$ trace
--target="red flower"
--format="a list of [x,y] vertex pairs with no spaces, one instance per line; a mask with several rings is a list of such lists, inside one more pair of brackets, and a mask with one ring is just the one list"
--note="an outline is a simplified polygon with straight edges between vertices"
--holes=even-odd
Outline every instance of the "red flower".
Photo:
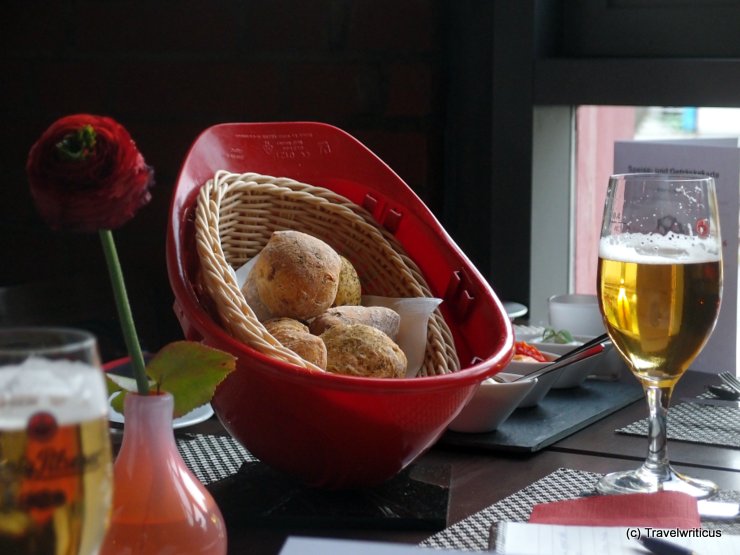
[[153,183],[153,169],[147,165],[126,129],[111,118],[86,114],[65,116],[52,124],[31,148],[27,163],[27,171],[31,192],[40,215],[52,229],[66,229],[74,231],[93,232],[103,229],[116,229],[133,217],[152,198],[149,190]]

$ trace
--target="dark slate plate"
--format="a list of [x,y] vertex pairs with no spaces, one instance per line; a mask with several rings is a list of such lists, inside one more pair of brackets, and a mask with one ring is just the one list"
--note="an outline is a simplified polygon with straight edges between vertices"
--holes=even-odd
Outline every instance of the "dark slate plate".
[[588,379],[579,387],[568,389],[552,389],[540,404],[534,407],[517,409],[498,429],[492,432],[475,434],[447,431],[438,442],[440,445],[472,447],[505,452],[536,452],[570,435],[596,421],[644,397],[643,389],[636,381],[627,383],[595,380]]

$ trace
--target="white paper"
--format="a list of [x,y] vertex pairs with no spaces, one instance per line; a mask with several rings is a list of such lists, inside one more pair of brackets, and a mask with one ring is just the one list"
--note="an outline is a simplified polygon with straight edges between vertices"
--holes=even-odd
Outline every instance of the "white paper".
[[441,299],[424,297],[414,298],[396,298],[373,296],[363,296],[362,304],[366,306],[382,306],[396,311],[401,316],[397,343],[406,356],[408,361],[406,377],[410,378],[416,376],[424,361],[427,342],[428,321],[432,313],[442,301]]
[[279,555],[328,555],[335,554],[348,555],[406,555],[424,553],[436,555],[448,555],[466,553],[458,550],[436,550],[431,551],[427,548],[420,548],[413,545],[387,542],[374,542],[354,540],[315,538],[290,536],[286,541]]
[[714,176],[716,182],[720,216],[720,225],[723,242],[723,298],[717,324],[706,346],[691,365],[692,369],[710,373],[718,373],[724,370],[735,371],[740,360],[740,351],[738,343],[738,227],[740,175],[740,150],[737,138],[717,139],[698,139],[662,141],[624,141],[615,143],[614,160],[614,173],[658,172],[663,173],[687,172]]
[[[611,555],[649,553],[638,540],[638,537],[654,537],[664,532],[654,528],[616,526],[612,527],[598,527],[537,524],[518,522],[502,522],[498,524],[497,535],[496,552],[502,555]],[[665,530],[667,534],[687,534],[689,537],[664,537],[660,538],[683,547],[689,548],[702,555],[725,555],[740,554],[740,536],[727,534],[717,530],[697,529],[695,530]]]

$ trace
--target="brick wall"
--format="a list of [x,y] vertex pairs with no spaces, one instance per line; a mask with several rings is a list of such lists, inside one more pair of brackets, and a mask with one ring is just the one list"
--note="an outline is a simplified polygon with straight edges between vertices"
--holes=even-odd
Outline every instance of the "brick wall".
[[27,193],[24,165],[29,146],[54,119],[70,113],[87,112],[110,115],[128,128],[148,162],[156,168],[157,182],[153,202],[116,234],[128,280],[135,312],[155,321],[142,341],[152,348],[180,333],[171,311],[172,296],[167,279],[164,252],[165,223],[171,188],[190,143],[202,129],[216,123],[231,121],[315,120],[335,124],[359,138],[407,181],[437,214],[442,204],[442,133],[444,116],[443,79],[445,48],[443,0],[175,0],[28,2],[24,0],[5,0],[0,28],[0,71],[4,76],[0,94],[3,128],[0,163],[4,176],[4,201],[0,205],[0,288],[33,281],[55,281],[99,274],[102,286],[108,290],[97,238],[48,232],[38,219]]

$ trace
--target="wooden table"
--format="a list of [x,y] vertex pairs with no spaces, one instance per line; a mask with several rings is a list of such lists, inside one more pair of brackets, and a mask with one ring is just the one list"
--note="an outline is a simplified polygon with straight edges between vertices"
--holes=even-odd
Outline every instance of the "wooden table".
[[[615,430],[647,417],[647,403],[643,400],[623,409],[556,443],[550,449],[566,452],[598,455],[642,461],[647,453],[647,439],[642,437],[613,434]],[[674,441],[669,441],[668,450],[669,459],[675,464],[702,467],[711,469],[740,471],[740,450]],[[672,405],[679,403],[683,397],[693,397],[704,392],[706,384],[719,384],[719,379],[714,376],[697,372],[687,372],[677,384],[673,397]],[[634,379],[631,375],[623,379]]]
[[[645,401],[638,401],[537,453],[524,455],[502,454],[436,446],[419,460],[425,463],[449,465],[451,472],[448,517],[448,526],[457,522],[516,492],[560,468],[568,468],[599,473],[636,468],[646,456],[647,438],[616,434],[614,430],[645,417],[647,413]],[[247,553],[268,554],[278,553],[288,535],[296,535],[388,541],[416,544],[435,532],[420,530],[375,530],[282,528],[260,529],[255,527],[229,526],[229,553],[234,555]],[[696,477],[713,479],[722,489],[740,490],[740,450],[670,441],[669,454],[677,469]],[[716,383],[717,379],[705,374],[689,373],[679,383],[674,399],[701,393],[706,383]],[[213,419],[192,430],[205,433],[224,433],[217,421]]]

